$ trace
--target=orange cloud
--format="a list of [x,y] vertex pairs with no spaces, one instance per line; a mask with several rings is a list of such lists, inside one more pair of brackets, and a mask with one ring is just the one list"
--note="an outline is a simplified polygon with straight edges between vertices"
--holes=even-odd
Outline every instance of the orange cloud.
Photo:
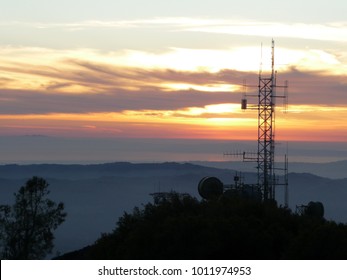
[[[28,61],[19,62],[20,58],[8,59],[0,58],[0,69],[2,73],[0,80],[0,116],[2,133],[16,134],[31,130],[30,134],[74,135],[132,137],[200,138],[219,139],[257,139],[257,112],[250,110],[242,113],[239,103],[244,89],[241,85],[246,78],[248,86],[247,94],[256,94],[258,78],[256,73],[225,69],[211,72],[207,69],[183,70],[161,68],[121,66],[96,57],[86,60],[81,55],[63,53],[43,55],[42,61],[36,59],[38,50],[28,50]],[[304,71],[291,67],[279,75],[278,81],[284,77],[289,80],[289,110],[285,118],[278,114],[276,139],[307,140],[339,140],[346,139],[347,100],[345,94],[347,90],[346,77],[322,71]],[[257,98],[249,98],[249,103],[257,104]],[[277,111],[282,111],[280,106]]]

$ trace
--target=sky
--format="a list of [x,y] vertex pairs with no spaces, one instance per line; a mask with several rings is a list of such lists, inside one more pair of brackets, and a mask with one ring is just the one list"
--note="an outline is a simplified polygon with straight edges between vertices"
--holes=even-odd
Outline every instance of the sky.
[[[0,136],[41,135],[55,137],[81,138],[186,139],[231,140],[257,140],[257,112],[253,110],[242,111],[240,105],[241,95],[256,93],[260,64],[265,77],[271,66],[271,39],[275,40],[275,64],[278,86],[288,81],[288,107],[283,106],[280,99],[276,105],[276,139],[283,141],[345,142],[347,138],[347,38],[347,1],[296,0],[288,1],[178,0],[174,1],[152,0],[59,0],[0,0]],[[257,103],[256,99],[249,98],[248,103]],[[276,91],[282,95],[282,88]]]

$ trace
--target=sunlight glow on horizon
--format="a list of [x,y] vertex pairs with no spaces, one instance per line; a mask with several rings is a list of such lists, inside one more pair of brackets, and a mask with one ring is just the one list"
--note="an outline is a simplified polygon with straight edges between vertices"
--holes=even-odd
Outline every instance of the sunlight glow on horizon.
[[[256,135],[257,125],[257,112],[242,112],[239,104],[212,104],[201,108],[187,108],[177,111],[160,111],[156,110],[136,111],[127,111],[116,113],[63,114],[27,115],[0,115],[3,131],[14,131],[19,128],[32,130],[37,134],[43,134],[55,132],[77,138],[78,134],[99,137],[105,136],[110,137],[126,137],[130,134],[135,137],[176,138],[210,139],[221,140],[225,139],[254,140]],[[318,139],[326,141],[343,141],[347,136],[347,124],[331,124],[330,118],[347,118],[347,108],[342,108],[314,106],[292,106],[288,108],[290,113],[277,119],[278,140],[289,140],[296,141],[304,139],[313,141]],[[329,118],[324,118],[321,113],[328,114]]]
[[181,84],[175,83],[165,83],[160,85],[164,87],[164,90],[169,90],[167,91],[174,90],[192,90],[210,92],[239,92],[242,90],[242,86],[238,85],[226,84],[214,84],[198,85],[190,84],[184,83],[186,84],[180,83]]

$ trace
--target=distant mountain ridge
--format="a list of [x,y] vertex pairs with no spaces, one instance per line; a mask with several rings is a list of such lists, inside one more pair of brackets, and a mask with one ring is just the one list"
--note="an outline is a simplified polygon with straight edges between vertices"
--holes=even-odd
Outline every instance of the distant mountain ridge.
[[38,176],[70,179],[93,178],[103,176],[131,176],[134,174],[141,174],[145,176],[151,176],[151,171],[160,172],[163,174],[171,174],[174,172],[177,174],[191,173],[198,172],[198,173],[205,172],[220,172],[220,169],[211,167],[207,167],[196,165],[189,163],[163,162],[165,163],[140,163],[118,162],[113,163],[95,164],[80,165],[82,164],[40,164],[20,165],[16,164],[0,165],[0,178],[18,178],[20,174],[23,177],[33,176],[34,173]]
[[[0,165],[0,177],[5,178],[17,178],[19,174],[26,174],[30,176],[35,173],[45,176],[49,176],[52,174],[64,178],[65,175],[69,178],[84,176],[92,178],[101,174],[110,175],[121,174],[125,175],[134,172],[144,172],[153,170],[167,172],[171,173],[174,170],[182,173],[186,171],[192,172],[194,170],[199,172],[206,168],[231,170],[231,172],[241,171],[246,172],[256,172],[256,167],[255,163],[248,163],[236,161],[222,161],[218,162],[208,161],[193,161],[181,163],[174,162],[152,163],[141,163],[119,162],[96,164],[36,164],[22,165],[16,164]],[[334,179],[342,179],[347,178],[347,160],[333,162],[321,163],[289,162],[289,172],[298,173],[310,173],[322,177]],[[205,169],[206,172],[212,169]]]
[[[299,162],[289,162],[289,172],[302,173],[310,173],[321,177],[325,177],[333,179],[340,179],[347,178],[347,160],[343,160],[339,161],[321,163]],[[252,172],[256,172],[256,164],[254,163],[235,161],[222,161],[218,162],[200,161],[193,161],[190,163],[194,164],[211,167],[227,169],[243,171]],[[277,166],[281,166],[282,164],[280,161]]]

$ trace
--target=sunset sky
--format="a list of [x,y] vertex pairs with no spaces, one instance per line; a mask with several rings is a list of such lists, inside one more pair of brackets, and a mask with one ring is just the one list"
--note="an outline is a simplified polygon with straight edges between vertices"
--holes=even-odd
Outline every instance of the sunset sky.
[[[275,40],[275,67],[278,72],[277,84],[282,85],[286,79],[289,85],[289,103],[287,114],[283,113],[282,100],[278,102],[276,117],[276,138],[282,140],[311,141],[347,141],[347,1],[310,1],[294,0],[288,1],[178,0],[174,1],[152,0],[2,0],[0,7],[0,136],[29,135],[42,135],[64,137],[170,138],[256,140],[257,114],[255,110],[241,111],[240,102],[244,89],[244,79],[248,85],[257,85],[259,68],[262,61],[264,72],[270,68],[271,40]],[[257,88],[247,86],[247,93],[253,93]],[[249,103],[258,101],[250,98]]]

